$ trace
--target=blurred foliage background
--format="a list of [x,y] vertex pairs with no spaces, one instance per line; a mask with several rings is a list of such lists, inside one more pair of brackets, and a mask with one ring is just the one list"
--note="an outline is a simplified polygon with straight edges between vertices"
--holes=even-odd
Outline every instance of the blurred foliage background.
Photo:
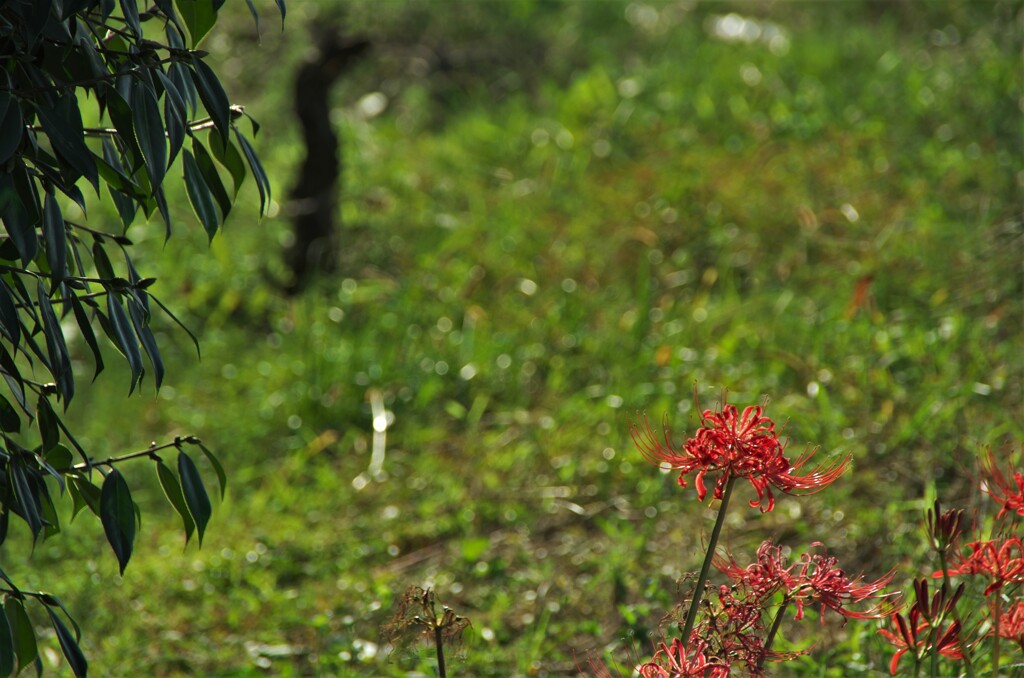
[[[703,404],[770,402],[768,414],[785,424],[795,454],[807,444],[854,455],[854,470],[822,495],[781,499],[771,515],[735,505],[725,540],[741,559],[770,535],[799,552],[822,540],[849,570],[875,577],[899,567],[901,584],[930,569],[920,523],[936,495],[948,506],[988,511],[969,478],[977,452],[1021,447],[1024,242],[1022,220],[1021,53],[1024,18],[1019,2],[825,3],[304,1],[290,4],[285,27],[265,20],[258,39],[243,3],[229,3],[205,45],[232,98],[264,125],[255,142],[275,187],[272,216],[259,222],[248,199],[210,246],[200,226],[165,243],[160,223],[134,231],[139,268],[159,277],[156,290],[201,338],[201,362],[184,333],[168,325],[161,340],[171,372],[161,391],[124,400],[128,376],[100,380],[71,409],[83,444],[116,452],[175,435],[197,434],[221,456],[232,478],[202,550],[184,549],[176,517],[162,506],[156,479],[133,479],[137,500],[152,505],[124,580],[112,555],[81,570],[66,550],[104,543],[100,526],[84,525],[6,572],[29,588],[38,568],[61,573],[63,598],[90,633],[82,645],[101,675],[434,675],[426,648],[385,648],[379,632],[407,585],[428,586],[473,624],[450,671],[455,675],[574,675],[589,655],[619,661],[644,653],[675,600],[677,578],[697,568],[707,511],[633,450],[627,427],[639,412],[668,417],[679,437],[696,425],[693,388]],[[328,30],[371,42],[370,52],[333,88],[332,119],[343,141],[339,268],[297,297],[287,298],[283,253],[292,238],[288,192],[303,154],[291,102],[295,70]],[[797,647],[816,646],[786,674],[832,676],[879,671],[891,654],[869,623],[822,627],[815,621],[783,631]],[[191,218],[184,196],[171,201],[181,223]],[[100,200],[91,217],[115,212]]]

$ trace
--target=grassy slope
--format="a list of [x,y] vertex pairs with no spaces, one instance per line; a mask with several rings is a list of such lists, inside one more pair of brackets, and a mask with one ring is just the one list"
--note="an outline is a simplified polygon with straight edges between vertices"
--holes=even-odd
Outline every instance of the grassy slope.
[[[575,653],[630,650],[621,637],[651,631],[673,602],[674,579],[694,567],[706,517],[687,491],[643,463],[626,434],[635,412],[669,413],[679,434],[694,423],[690,392],[695,381],[707,406],[725,389],[740,405],[771,396],[770,414],[787,421],[796,451],[805,441],[854,454],[855,471],[823,495],[781,501],[772,515],[737,510],[727,530],[730,547],[745,554],[770,534],[795,548],[823,539],[850,569],[876,574],[900,565],[909,578],[921,564],[919,526],[922,509],[937,491],[951,503],[977,501],[957,470],[981,446],[1020,440],[1021,231],[1019,221],[1016,51],[1004,5],[904,14],[798,4],[767,13],[789,31],[789,50],[711,40],[704,20],[727,6],[663,15],[664,27],[651,31],[625,21],[623,5],[562,7],[577,36],[561,48],[576,67],[497,103],[471,90],[440,125],[422,113],[425,91],[409,89],[377,120],[346,119],[345,271],[301,300],[282,302],[266,282],[287,222],[236,217],[204,260],[181,264],[202,244],[186,233],[166,246],[144,242],[144,266],[160,276],[163,293],[202,335],[204,361],[195,364],[184,336],[167,333],[172,389],[125,403],[120,375],[106,376],[82,398],[82,441],[119,452],[179,433],[197,433],[222,454],[234,480],[202,550],[181,551],[178,530],[150,477],[134,482],[146,513],[139,546],[123,581],[107,553],[83,565],[70,557],[103,543],[100,527],[84,521],[7,572],[30,588],[37,581],[61,594],[88,630],[84,645],[100,675],[255,674],[340,675],[432,673],[425,655],[368,650],[405,585],[428,584],[475,625],[458,675],[571,673]],[[884,665],[888,655],[866,625],[852,625],[818,640],[818,651],[793,668],[824,676]],[[266,125],[260,144],[282,201],[297,151],[282,117],[284,74],[270,70],[270,93],[249,108]],[[382,474],[367,476],[373,432],[370,399],[376,389],[393,415]],[[299,49],[267,38],[272,59],[293,63]],[[870,276],[867,297],[854,306],[855,289]]]

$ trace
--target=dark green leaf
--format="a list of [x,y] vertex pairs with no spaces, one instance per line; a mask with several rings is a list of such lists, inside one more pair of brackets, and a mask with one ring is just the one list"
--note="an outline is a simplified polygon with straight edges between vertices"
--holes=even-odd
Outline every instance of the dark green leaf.
[[164,89],[164,114],[169,146],[169,155],[168,164],[173,163],[183,144],[186,133],[187,114],[185,101],[172,80],[161,71],[157,69],[156,74]]
[[143,36],[137,5],[137,0],[120,0],[120,5],[126,22],[138,38]]
[[190,539],[195,529],[195,525],[184,497],[181,486],[173,472],[161,460],[157,464],[158,480],[169,502],[182,519],[186,536],[186,545]]
[[0,395],[0,431],[7,433],[20,433],[21,421],[20,416],[7,399],[2,395]]
[[[78,236],[73,225],[68,224],[68,244],[71,256],[68,266],[69,275],[86,276],[88,272],[84,265],[84,261],[81,255],[80,247],[82,246],[83,242]],[[87,293],[91,292],[90,284],[86,281],[81,283],[82,287]],[[71,284],[77,286],[77,281]]]
[[10,623],[4,610],[0,609],[0,676],[8,676],[14,671],[16,658],[16,654],[13,635]]
[[16,351],[20,341],[20,321],[15,303],[11,292],[4,281],[0,280],[0,331]]
[[149,85],[141,80],[134,80],[132,86],[131,101],[133,121],[136,138],[144,158],[151,185],[154,190],[160,186],[167,169],[167,155],[166,134],[162,117],[156,97]]
[[261,31],[260,24],[260,19],[259,14],[252,0],[246,0],[247,5],[253,17],[257,31],[257,35],[259,35]]
[[81,637],[81,629],[64,604],[56,597],[47,593],[37,594],[37,600],[41,603],[52,608],[58,608],[63,611],[68,620],[71,624],[74,631],[74,635],[77,640]]
[[44,525],[41,515],[38,487],[32,483],[29,476],[30,472],[21,461],[15,458],[11,458],[8,463],[8,469],[10,477],[10,483],[14,490],[15,500],[22,516],[30,528],[33,538],[37,538]]
[[68,629],[52,609],[47,608],[54,629],[63,653],[71,668],[77,678],[87,676],[88,664],[81,650],[75,637]]
[[142,346],[149,358],[154,370],[154,379],[156,388],[160,389],[165,372],[165,368],[154,336],[151,329],[148,325],[148,316],[135,299],[129,299],[128,303],[129,313]]
[[230,102],[218,78],[211,68],[200,59],[195,57],[191,60],[193,81],[206,109],[223,138],[226,142],[229,134],[230,124]]
[[101,489],[85,478],[76,476],[72,478],[70,485],[70,492],[72,496],[74,505],[73,510],[73,517],[77,515],[83,507],[88,507],[98,518],[100,515],[100,509]]
[[0,344],[0,372],[18,403],[26,414],[32,417],[32,413],[28,407],[26,399],[23,380],[18,369],[16,364],[1,342]]
[[44,456],[60,442],[60,431],[56,422],[57,417],[45,396],[40,395],[37,404],[37,415],[36,419],[40,432],[42,444],[42,453]]
[[98,238],[94,242],[92,249],[93,258],[99,277],[107,279],[114,279],[116,276],[109,258],[105,250],[104,244],[102,240]]
[[109,87],[104,90],[108,116],[118,132],[117,145],[129,175],[133,175],[145,163],[136,139],[136,134],[134,126],[134,115],[131,107],[128,102],[131,98],[132,78],[126,75],[119,78],[117,87]]
[[148,301],[148,294],[142,290],[150,286],[155,279],[148,279],[150,282],[143,284],[144,279],[139,274],[126,250],[123,250],[124,257],[129,274],[129,280],[132,285],[132,291],[144,311],[146,324],[148,324],[151,311]]
[[203,445],[199,444],[200,449],[208,459],[213,467],[218,478],[221,491],[221,498],[223,498],[226,491],[227,477],[224,469],[218,458],[207,448]]
[[197,138],[193,138],[193,149],[196,163],[206,184],[219,206],[223,216],[222,221],[226,221],[232,207],[232,202],[225,188],[210,154]]
[[121,351],[126,358],[131,371],[131,381],[129,394],[133,392],[135,387],[141,378],[143,370],[142,358],[138,342],[119,298],[114,292],[108,292],[107,296],[110,325],[113,332],[115,340]]
[[[187,105],[188,109],[185,114],[186,118],[195,113],[198,104],[196,88],[188,68],[183,64],[179,62],[174,62],[169,65],[167,71],[167,76],[176,87]],[[173,27],[168,27],[169,32],[174,32]]]
[[60,97],[54,107],[40,106],[37,111],[43,132],[48,136],[53,147],[68,166],[80,176],[85,176],[97,191],[98,189],[98,174],[95,161],[84,141],[84,129],[76,96],[70,91]]
[[73,375],[70,358],[61,326],[52,308],[47,294],[40,280],[37,284],[37,295],[39,308],[43,323],[52,374],[63,399],[65,408],[72,399],[74,392]]
[[67,249],[65,223],[59,205],[52,194],[46,193],[44,198],[43,215],[43,232],[46,249],[47,260],[52,274],[56,277],[55,281],[62,281],[66,274],[66,263]]
[[169,210],[166,200],[166,198],[163,187],[159,187],[154,193],[154,198],[165,224],[165,239],[169,239],[171,235],[172,227]]
[[104,137],[102,141],[103,153],[102,159],[98,159],[98,168],[102,179],[122,193],[133,196],[140,199],[145,197],[145,194],[125,169],[122,159],[122,152],[117,149],[123,146],[124,140],[119,137],[117,145],[108,137]]
[[108,540],[117,558],[122,575],[132,553],[135,536],[136,522],[135,508],[127,484],[119,471],[115,468],[106,477],[102,487],[99,506],[101,520]]
[[[195,346],[197,351],[197,357],[201,357],[200,345],[194,334],[161,302],[155,297],[150,297],[164,312],[169,317],[183,330],[187,333]],[[2,354],[0,354],[0,358],[2,358]]]
[[213,0],[175,0],[180,15],[192,39],[192,47],[194,50],[214,25],[217,19],[216,11]]
[[184,150],[184,178],[190,203],[204,227],[211,242],[216,232],[220,222],[211,192],[204,179],[194,157],[189,151]]
[[178,467],[184,497],[190,513],[196,525],[200,545],[201,545],[207,524],[212,514],[212,507],[200,475],[192,460],[185,452],[181,451],[178,456]]
[[260,197],[260,215],[262,216],[265,212],[266,206],[271,197],[271,188],[269,180],[263,167],[254,149],[245,137],[236,131],[236,137],[248,162],[250,168],[256,181],[257,187]]
[[[64,472],[71,468],[74,458],[74,454],[69,448],[62,444],[58,444],[45,454],[44,468],[52,475],[59,476]],[[63,487],[64,481],[62,476],[57,480]]]
[[[60,532],[59,516],[48,491],[45,491],[45,485],[41,480],[39,484],[42,489],[39,496],[40,500],[40,514],[44,522],[43,536],[44,540]],[[63,492],[64,486],[62,481],[61,489]]]
[[16,190],[9,176],[0,175],[0,217],[9,236],[16,247],[21,259],[23,266],[27,267],[35,257],[38,250],[38,241],[35,225],[29,213]]
[[24,123],[20,106],[18,100],[8,92],[0,91],[0,164],[5,163],[15,152],[20,145],[24,134]]
[[244,181],[246,174],[245,162],[234,144],[225,142],[216,128],[211,128],[209,135],[209,144],[212,154],[222,166],[226,168],[232,177],[233,185],[233,193],[236,197]]
[[94,382],[96,378],[104,368],[101,352],[90,320],[81,301],[77,295],[71,295],[71,302],[77,324],[81,333],[93,355],[94,361],[96,366],[93,378]]
[[125,175],[120,159],[112,142],[108,138],[103,138],[104,162],[98,162],[98,167],[100,172],[107,184],[108,190],[117,210],[123,226],[126,230],[133,223],[138,206],[136,201],[129,196],[137,195],[142,192]]
[[179,31],[184,32],[184,30],[180,23],[171,0],[153,0],[157,7],[166,15]]
[[21,600],[13,596],[9,596],[4,602],[4,608],[12,633],[14,652],[17,662],[17,674],[25,668],[37,660],[38,651],[34,629]]

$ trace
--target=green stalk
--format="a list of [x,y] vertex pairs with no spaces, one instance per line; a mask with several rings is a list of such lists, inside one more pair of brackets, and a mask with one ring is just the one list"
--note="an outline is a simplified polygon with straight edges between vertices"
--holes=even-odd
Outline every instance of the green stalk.
[[435,623],[434,629],[435,643],[438,665],[438,670],[439,678],[446,678],[446,672],[443,648],[443,642],[442,635],[443,629],[441,625]]
[[764,652],[758,662],[758,671],[762,669],[768,653],[773,645],[774,639],[781,625],[783,615],[789,603],[789,599],[787,597],[777,610],[772,626],[766,639],[764,647]]
[[930,671],[929,675],[933,678],[938,677],[938,664],[939,652],[935,645],[938,633],[938,629],[934,624],[942,621],[942,616],[937,620],[930,621],[931,628],[929,634],[928,648],[931,656]]
[[993,614],[994,618],[993,641],[993,664],[992,675],[999,676],[1000,654],[1000,617],[1001,607],[1000,590],[995,590],[994,595]]
[[[952,587],[949,575],[945,549],[938,549],[938,551],[945,590],[952,591]],[[965,675],[969,678],[974,678],[973,666],[967,644],[961,642],[961,649],[964,661]],[[961,624],[961,633],[964,628],[957,605],[953,607],[953,620]],[[937,652],[933,656],[933,661],[937,661]],[[935,666],[933,662],[933,674],[935,676]]]
[[688,643],[704,593],[704,587],[706,583],[721,531],[735,480],[735,476],[730,476],[727,481],[714,527],[710,538],[702,568],[697,581],[692,601],[687,616],[681,639],[683,643]]

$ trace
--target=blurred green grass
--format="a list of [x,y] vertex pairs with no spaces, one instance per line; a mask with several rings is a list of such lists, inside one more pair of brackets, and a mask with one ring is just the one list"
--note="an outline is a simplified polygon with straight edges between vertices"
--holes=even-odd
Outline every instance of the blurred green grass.
[[[737,510],[725,534],[731,549],[747,555],[768,535],[798,550],[821,539],[849,570],[876,576],[896,566],[905,582],[926,565],[920,528],[924,509],[937,494],[947,505],[982,506],[963,473],[978,450],[1021,443],[1022,268],[1019,4],[1012,3],[655,4],[609,3],[348,3],[344,24],[383,45],[336,93],[345,155],[342,270],[300,299],[282,299],[280,251],[288,236],[286,191],[301,153],[289,106],[289,75],[309,44],[309,24],[328,20],[338,6],[321,2],[292,7],[284,33],[266,27],[261,48],[228,17],[206,45],[238,81],[228,89],[265,126],[256,142],[275,185],[274,217],[256,221],[254,187],[210,248],[180,199],[176,237],[164,245],[160,224],[136,230],[138,268],[160,278],[155,290],[201,336],[201,363],[181,331],[165,328],[169,387],[126,401],[127,381],[116,359],[73,409],[82,442],[97,450],[127,451],[176,434],[197,434],[223,457],[232,481],[202,550],[187,548],[147,469],[128,474],[146,513],[139,544],[123,581],[96,525],[85,520],[20,563],[5,558],[4,570],[28,588],[44,581],[60,594],[88,631],[83,644],[100,675],[433,675],[428,651],[387,653],[377,631],[408,584],[427,585],[474,624],[454,675],[571,675],[589,654],[620,660],[644,649],[674,600],[676,578],[697,567],[707,513],[634,450],[626,429],[639,411],[669,416],[678,435],[695,426],[694,383],[704,404],[771,400],[768,413],[785,424],[796,452],[806,443],[854,456],[854,470],[821,496],[781,499],[773,514]],[[836,676],[880,670],[890,655],[867,623],[838,628],[811,623],[789,635],[819,634],[813,654],[786,667],[786,674]],[[463,71],[415,79],[403,71],[402,37],[471,54]],[[389,413],[385,458],[371,474],[374,393]],[[373,91],[387,92],[386,112],[368,119],[355,102]],[[103,552],[83,570],[73,554]]]

